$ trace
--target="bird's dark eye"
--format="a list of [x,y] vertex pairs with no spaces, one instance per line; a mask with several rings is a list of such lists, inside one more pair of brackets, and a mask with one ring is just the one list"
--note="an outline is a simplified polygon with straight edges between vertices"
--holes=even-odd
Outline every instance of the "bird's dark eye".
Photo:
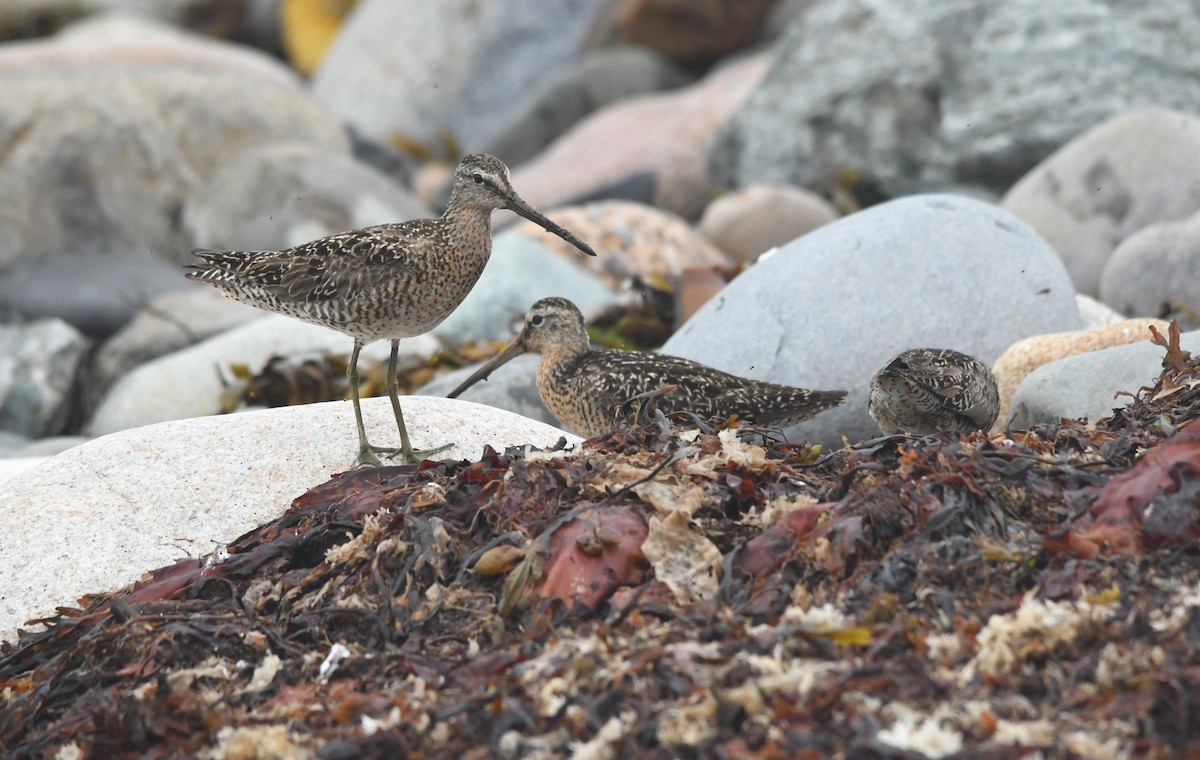
[[473,173],[473,179],[476,184],[482,184],[484,180],[483,181],[483,176],[479,173]]
[[538,326],[542,324],[544,320],[543,315],[533,315],[530,320],[530,324],[534,326]]

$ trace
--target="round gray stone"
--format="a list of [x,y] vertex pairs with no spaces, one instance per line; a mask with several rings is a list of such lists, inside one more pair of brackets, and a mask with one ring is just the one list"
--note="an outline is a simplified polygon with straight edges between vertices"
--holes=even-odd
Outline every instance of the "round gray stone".
[[[1054,423],[1061,419],[1098,418],[1110,415],[1113,410],[1127,406],[1140,387],[1153,385],[1161,372],[1166,349],[1147,341],[1076,355],[1045,364],[1029,373],[1018,386],[1013,395],[1008,429],[1021,430],[1039,423]],[[1181,334],[1181,349],[1195,354],[1200,353],[1200,330]]]
[[1192,324],[1200,320],[1200,211],[1184,220],[1148,226],[1128,238],[1113,252],[1102,273],[1100,281],[1101,300],[1119,310],[1132,315],[1177,317]]
[[1070,281],[1056,253],[1027,225],[997,207],[957,196],[925,195],[897,200],[845,217],[789,243],[739,276],[708,302],[663,346],[662,352],[682,356],[740,376],[823,390],[847,389],[846,404],[786,430],[792,439],[804,438],[830,446],[879,435],[866,410],[870,378],[892,355],[916,347],[948,348],[972,355],[990,366],[1011,343],[1031,335],[1077,329],[1083,326]]
[[1081,134],[1030,171],[1006,195],[1001,205],[1035,227],[1059,252],[1079,291],[1096,296],[1103,270],[1115,248],[1128,237],[1148,225],[1185,218],[1200,207],[1200,116],[1153,107],[1122,115]]
[[83,25],[56,39],[0,48],[0,147],[0,269],[20,258],[52,251],[140,249],[186,263],[188,244],[181,229],[180,210],[191,191],[234,157],[253,146],[291,140],[314,144],[330,152],[348,152],[349,144],[343,128],[280,63],[240,46],[200,39],[142,20],[126,20]]

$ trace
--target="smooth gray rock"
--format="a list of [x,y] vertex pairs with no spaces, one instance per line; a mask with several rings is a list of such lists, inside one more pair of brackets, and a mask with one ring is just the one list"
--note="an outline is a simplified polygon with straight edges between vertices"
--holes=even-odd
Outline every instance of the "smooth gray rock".
[[511,336],[513,324],[520,324],[528,308],[542,297],[559,296],[572,300],[582,309],[611,298],[614,292],[597,277],[571,261],[560,256],[526,235],[505,232],[495,237],[491,257],[483,275],[459,307],[444,321],[431,332],[450,344],[496,340]]
[[184,226],[196,247],[239,250],[276,250],[292,247],[326,235],[379,224],[434,216],[430,209],[405,188],[381,172],[347,155],[329,152],[305,143],[287,143],[255,147],[236,157],[190,197],[184,209]]
[[[1013,395],[1008,430],[1022,430],[1039,423],[1052,423],[1064,418],[1098,418],[1108,416],[1113,410],[1127,406],[1130,402],[1140,387],[1153,385],[1161,372],[1166,349],[1146,341],[1076,355],[1045,364],[1029,373],[1020,383]],[[1195,354],[1200,353],[1200,330],[1181,334],[1181,349]]]
[[[551,413],[542,401],[535,385],[536,372],[541,358],[537,355],[526,354],[513,359],[493,372],[486,381],[481,381],[470,387],[458,398],[512,412],[537,421],[560,427],[564,427]],[[476,364],[446,374],[434,379],[416,391],[416,395],[445,396],[482,365]]]
[[778,182],[825,191],[844,186],[851,171],[863,196],[880,193],[887,197],[942,188],[955,183],[982,185],[1001,192],[1042,158],[1084,130],[1139,105],[1156,105],[1194,112],[1200,110],[1200,14],[1194,0],[1133,4],[1112,0],[1065,0],[1053,4],[1032,0],[959,0],[955,2],[826,0],[795,20],[777,44],[771,72],[727,125],[712,156],[717,185],[739,186],[757,182]]
[[463,155],[483,148],[525,106],[526,94],[537,89],[549,73],[573,62],[586,46],[588,31],[612,0],[561,0],[552,4],[539,0],[412,0],[400,4],[392,0],[363,0],[348,17],[312,81],[313,91],[337,116],[377,141],[389,143],[397,139],[437,154],[449,138]]
[[1126,239],[1113,253],[1103,270],[1100,282],[1101,301],[1131,315],[1176,317],[1193,327],[1200,318],[1200,211],[1184,220],[1148,226]]
[[1194,158],[1200,154],[1200,116],[1153,107],[1134,111],[1107,121],[1077,137],[1043,161],[1010,189],[1001,205],[1030,224],[1057,249],[1080,292],[1097,295],[1103,270],[1115,248],[1131,235],[1152,224],[1182,219],[1200,208],[1200,163]]
[[821,196],[799,188],[780,185],[754,185],[730,192],[715,199],[707,206],[697,226],[700,232],[735,261],[750,263],[763,253],[775,247],[786,243],[838,218],[838,211]]
[[78,369],[90,346],[90,342],[76,330],[60,320],[48,319],[24,325],[0,326],[0,428],[31,438],[54,435],[62,431],[71,416],[71,393]]
[[19,258],[54,251],[150,250],[181,265],[188,256],[188,242],[181,229],[180,210],[191,191],[247,148],[286,140],[305,142],[335,153],[350,150],[344,129],[282,64],[240,46],[199,39],[141,19],[90,23],[52,40],[6,45],[0,48],[0,147],[0,240],[0,270]]
[[48,251],[20,258],[0,274],[0,313],[22,320],[59,318],[91,337],[106,337],[120,329],[153,300],[164,293],[194,288],[195,284],[186,280],[179,266],[145,247],[128,246],[112,250],[97,250],[86,247],[63,251]]
[[[0,485],[0,617],[0,638],[11,641],[25,620],[52,613],[57,605],[71,606],[81,594],[114,591],[135,581],[141,573],[186,557],[206,557],[243,533],[280,516],[295,498],[348,468],[358,445],[350,402],[331,402],[163,423],[100,438],[60,454]],[[553,446],[562,438],[575,445],[580,438],[513,414],[462,401],[410,396],[402,399],[413,444],[421,448],[454,443],[437,458],[477,459],[486,444],[499,450],[515,445]],[[369,438],[380,445],[395,445],[398,434],[387,398],[363,399],[363,415]],[[0,478],[12,473],[0,465]]]
[[1077,329],[1083,326],[1069,278],[1054,251],[1027,225],[997,207],[957,196],[927,195],[896,200],[840,219],[787,244],[743,273],[710,300],[661,348],[664,353],[682,356],[741,376],[823,390],[848,389],[846,404],[786,430],[793,440],[804,438],[829,446],[840,445],[843,435],[854,441],[879,435],[866,409],[871,375],[898,352],[917,347],[950,348],[974,356],[989,366],[1012,342],[1031,335]]
[[[272,314],[142,365],[119,380],[109,391],[95,412],[89,426],[89,433],[97,436],[164,421],[219,414],[229,393],[228,386],[236,384],[230,372],[233,364],[244,365],[252,373],[260,372],[273,356],[289,357],[328,353],[349,356],[353,341],[342,333],[285,316]],[[428,335],[405,339],[400,346],[401,355],[428,356],[439,347],[437,340]],[[387,362],[390,348],[388,341],[377,341],[364,348],[359,363],[360,373],[365,374],[369,362]]]
[[211,286],[189,283],[189,288],[157,298],[139,313],[121,330],[100,346],[92,360],[92,370],[88,389],[97,394],[104,392],[123,376],[144,363],[202,341],[228,330],[268,316],[267,312],[233,300]]
[[497,156],[512,167],[536,156],[547,145],[586,115],[610,103],[635,95],[680,87],[692,80],[687,74],[660,55],[647,48],[631,46],[597,51],[587,55],[576,65],[553,76],[525,98],[522,107],[483,147],[484,151]]

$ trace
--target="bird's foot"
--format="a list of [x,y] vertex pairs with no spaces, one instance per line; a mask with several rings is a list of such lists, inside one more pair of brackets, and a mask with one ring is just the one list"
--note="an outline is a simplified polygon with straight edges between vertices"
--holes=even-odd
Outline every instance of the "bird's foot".
[[378,455],[381,454],[390,459],[400,453],[400,449],[394,448],[380,447],[368,445],[363,445],[360,448],[353,465],[356,468],[365,466],[378,467],[385,466]]
[[443,445],[427,449],[409,449],[407,452],[403,449],[393,450],[388,459],[394,459],[400,456],[405,464],[416,464],[434,455],[445,451],[453,447],[454,443],[448,443]]

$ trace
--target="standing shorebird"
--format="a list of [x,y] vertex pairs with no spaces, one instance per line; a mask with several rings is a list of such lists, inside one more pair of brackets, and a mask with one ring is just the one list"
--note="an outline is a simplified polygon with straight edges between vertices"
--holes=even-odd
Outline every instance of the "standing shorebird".
[[525,203],[511,186],[507,167],[491,155],[477,154],[465,157],[454,174],[450,199],[442,217],[380,225],[329,236],[282,251],[192,251],[204,262],[189,267],[188,278],[213,285],[238,301],[341,331],[354,339],[347,374],[356,420],[360,448],[354,464],[381,464],[376,453],[393,453],[397,450],[370,446],[365,433],[359,399],[357,362],[362,346],[382,338],[392,341],[387,386],[401,440],[400,454],[408,464],[446,447],[417,452],[412,449],[397,396],[397,360],[399,339],[425,333],[439,324],[458,306],[478,280],[490,256],[492,243],[491,212],[508,208],[566,240],[588,255],[595,255],[590,247]]
[[572,302],[561,298],[544,298],[533,305],[527,313],[522,333],[507,347],[448,395],[453,398],[506,362],[528,350],[542,354],[535,382],[542,400],[558,420],[582,436],[591,437],[607,432],[622,420],[631,399],[671,386],[678,386],[658,399],[658,408],[666,414],[691,412],[702,418],[737,416],[759,424],[784,426],[801,421],[840,404],[846,395],[845,391],[815,391],[740,378],[680,357],[591,347],[580,311]]
[[998,415],[999,399],[995,378],[987,366],[973,357],[950,349],[912,349],[896,356],[874,375],[871,383],[867,410],[885,435],[904,433],[923,435],[944,431],[963,434],[979,430],[988,431]]

